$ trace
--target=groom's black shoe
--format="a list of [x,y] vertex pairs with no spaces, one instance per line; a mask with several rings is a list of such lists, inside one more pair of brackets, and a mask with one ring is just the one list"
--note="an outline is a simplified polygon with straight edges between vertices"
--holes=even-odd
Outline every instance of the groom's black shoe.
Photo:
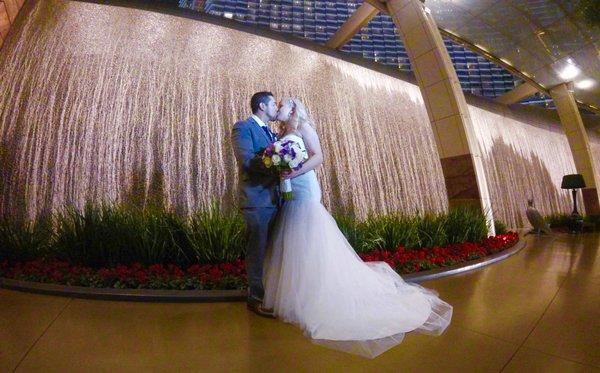
[[275,316],[272,310],[265,309],[262,305],[262,301],[255,299],[252,298],[247,300],[247,309],[255,313],[260,316],[270,318],[275,318]]

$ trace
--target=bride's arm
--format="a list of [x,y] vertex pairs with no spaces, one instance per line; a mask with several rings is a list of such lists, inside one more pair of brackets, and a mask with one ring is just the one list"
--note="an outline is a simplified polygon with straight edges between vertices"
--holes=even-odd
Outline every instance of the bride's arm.
[[315,169],[323,163],[323,155],[318,135],[314,128],[307,124],[305,124],[298,128],[298,130],[301,134],[307,150],[309,158],[303,164],[300,170],[291,172],[283,177],[287,178],[293,178]]

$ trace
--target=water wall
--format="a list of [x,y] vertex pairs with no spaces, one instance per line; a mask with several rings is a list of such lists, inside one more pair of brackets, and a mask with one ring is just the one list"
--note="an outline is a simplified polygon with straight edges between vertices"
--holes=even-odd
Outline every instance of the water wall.
[[[14,26],[0,53],[0,214],[31,217],[71,204],[81,207],[87,202],[161,203],[185,214],[215,202],[234,207],[238,177],[229,137],[232,124],[249,116],[249,97],[258,90],[270,90],[279,98],[291,95],[301,97],[313,115],[326,158],[318,173],[323,189],[323,202],[329,209],[352,211],[362,218],[370,213],[432,211],[445,211],[448,205],[439,157],[419,89],[413,83],[312,49],[200,20],[149,11],[74,1],[34,0],[25,5],[23,17]],[[565,136],[552,118],[503,109],[471,100],[470,108],[484,159],[495,214],[511,226],[521,226],[527,197],[533,196],[542,212],[570,211],[570,196],[559,188],[561,175],[575,171]]]

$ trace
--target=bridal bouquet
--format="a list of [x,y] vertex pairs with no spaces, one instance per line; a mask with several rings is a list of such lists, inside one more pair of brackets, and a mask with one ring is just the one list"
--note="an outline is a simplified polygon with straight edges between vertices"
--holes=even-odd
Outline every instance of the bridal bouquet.
[[[305,158],[304,154],[298,143],[290,140],[280,140],[269,145],[264,151],[262,155],[262,160],[265,167],[275,170],[279,176],[282,171],[293,170],[298,170],[302,167],[302,163]],[[280,185],[282,194],[285,200],[291,200],[293,197],[291,182],[288,178],[281,181]]]

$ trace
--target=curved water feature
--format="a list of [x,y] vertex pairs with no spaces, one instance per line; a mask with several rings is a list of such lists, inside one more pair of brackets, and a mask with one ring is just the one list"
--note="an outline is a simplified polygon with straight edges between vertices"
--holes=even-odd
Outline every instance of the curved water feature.
[[[216,201],[229,207],[235,204],[237,173],[229,140],[229,130],[235,121],[249,116],[248,100],[254,91],[269,89],[277,96],[297,95],[308,105],[315,119],[325,153],[325,164],[318,171],[323,188],[324,204],[331,209],[353,211],[361,218],[370,213],[432,211],[444,211],[448,205],[438,153],[419,89],[414,84],[338,58],[277,40],[198,20],[141,10],[73,1],[37,0],[29,2],[0,53],[0,173],[1,177],[0,214],[23,215],[30,218],[71,203],[81,207],[87,201],[161,203],[185,214]],[[566,139],[553,119],[535,115],[509,114],[495,106],[469,104],[484,160],[495,214],[511,226],[522,226],[525,200],[532,193],[544,214],[557,210],[570,211],[569,195],[559,189],[561,174],[575,170]]]

